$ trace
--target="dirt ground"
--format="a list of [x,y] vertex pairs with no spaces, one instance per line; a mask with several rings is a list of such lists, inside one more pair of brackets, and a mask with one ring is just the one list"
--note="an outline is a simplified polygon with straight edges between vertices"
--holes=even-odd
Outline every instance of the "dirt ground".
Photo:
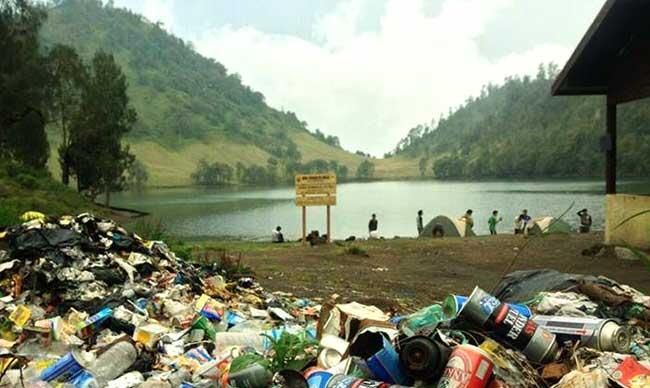
[[[258,281],[267,289],[290,292],[297,296],[327,298],[336,293],[345,301],[354,300],[387,309],[409,310],[430,304],[451,293],[468,294],[476,284],[490,291],[505,273],[523,269],[550,268],[565,272],[598,275],[603,275],[636,288],[645,293],[650,292],[650,272],[641,261],[620,260],[611,253],[598,257],[584,256],[582,251],[602,241],[602,234],[595,233],[587,235],[559,235],[524,238],[520,236],[507,235],[464,239],[455,238],[418,240],[412,239],[379,240],[305,247],[295,244],[231,244],[223,247],[230,253],[242,252],[243,263],[252,268]],[[362,248],[357,254],[346,253],[345,248],[352,246]],[[207,251],[219,249],[214,246]]]

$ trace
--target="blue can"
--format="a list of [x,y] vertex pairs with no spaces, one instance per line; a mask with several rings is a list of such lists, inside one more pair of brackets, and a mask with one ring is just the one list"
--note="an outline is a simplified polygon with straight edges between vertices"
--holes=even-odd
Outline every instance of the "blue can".
[[390,342],[384,338],[383,341],[383,349],[378,352],[367,360],[367,364],[373,375],[376,380],[383,381],[391,384],[412,385],[413,381],[406,373],[402,366],[398,354]]
[[97,387],[97,383],[93,376],[88,372],[82,369],[67,382],[76,388],[88,388]]
[[328,383],[332,377],[332,373],[324,371],[316,371],[309,374],[307,379],[308,387],[311,388],[326,388]]
[[71,351],[62,357],[54,364],[42,371],[40,379],[48,382],[56,380],[68,380],[80,373],[83,369],[79,362],[78,362]]
[[[448,295],[445,299],[443,305],[443,312],[445,316],[450,319],[455,318],[458,313],[466,302],[468,298],[467,296],[453,295]],[[532,312],[527,306],[519,304],[514,304],[506,303],[511,308],[517,311],[523,315],[528,318],[532,317]]]

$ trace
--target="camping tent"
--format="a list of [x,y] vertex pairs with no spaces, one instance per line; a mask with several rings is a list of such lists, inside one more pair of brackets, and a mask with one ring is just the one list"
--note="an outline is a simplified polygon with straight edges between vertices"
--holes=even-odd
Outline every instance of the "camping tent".
[[464,237],[475,236],[474,232],[466,226],[466,222],[462,220],[454,219],[441,215],[432,219],[424,228],[423,232],[418,236],[421,238],[431,238],[433,234],[433,229],[435,225],[441,225],[443,229],[445,237]]
[[561,219],[557,219],[550,216],[533,219],[533,224],[529,231],[529,235],[552,234],[568,234],[573,231],[570,225],[566,222]]

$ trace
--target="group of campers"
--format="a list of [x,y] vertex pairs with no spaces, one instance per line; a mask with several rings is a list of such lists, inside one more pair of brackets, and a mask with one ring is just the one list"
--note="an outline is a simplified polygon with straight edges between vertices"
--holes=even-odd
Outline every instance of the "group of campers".
[[[520,234],[527,235],[534,222],[527,209],[523,209],[521,213],[514,220],[514,234]],[[592,218],[587,209],[582,209],[577,214],[580,220],[579,233],[587,233],[591,230],[592,222]],[[497,225],[501,223],[503,219],[499,214],[499,210],[493,210],[491,215],[487,221],[490,235],[497,235]],[[370,239],[376,239],[380,237],[378,229],[379,223],[376,214],[372,214],[368,224],[368,234]],[[469,209],[457,220],[463,222],[468,231],[473,231],[474,225],[473,210]],[[416,224],[418,236],[422,236],[425,230],[423,214],[423,210],[418,210],[416,220]],[[272,243],[283,243],[285,240],[280,226],[277,226],[272,232]],[[444,237],[445,230],[442,224],[434,224],[431,231],[432,237]]]
[[[532,227],[534,222],[527,209],[523,209],[521,213],[514,220],[514,234],[527,234]],[[587,209],[580,210],[577,214],[580,222],[579,233],[586,233],[590,232],[592,224],[592,218]],[[490,235],[497,235],[497,225],[503,221],[503,218],[499,216],[499,210],[493,210],[491,215],[488,219],[487,222]],[[468,209],[458,220],[463,222],[468,230],[473,231],[474,224],[473,209]],[[421,236],[425,230],[423,214],[423,210],[417,211],[416,224],[418,236]],[[369,223],[369,235],[371,238],[377,236],[378,222],[374,213]],[[444,227],[440,224],[434,224],[431,231],[432,237],[444,237]]]

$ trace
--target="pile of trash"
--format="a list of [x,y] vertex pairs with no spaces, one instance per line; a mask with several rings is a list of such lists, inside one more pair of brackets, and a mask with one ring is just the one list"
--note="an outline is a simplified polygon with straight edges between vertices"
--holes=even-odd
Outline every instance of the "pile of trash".
[[0,231],[0,386],[51,387],[281,387],[324,388],[423,386],[454,387],[650,387],[650,298],[631,288],[602,277],[567,274],[549,270],[520,271],[509,274],[491,294],[477,287],[469,296],[454,295],[406,316],[392,316],[371,305],[301,299],[285,293],[264,291],[251,274],[234,271],[222,261],[195,263],[178,258],[162,241],[147,241],[111,221],[86,214],[51,219],[34,212],[24,224]]

